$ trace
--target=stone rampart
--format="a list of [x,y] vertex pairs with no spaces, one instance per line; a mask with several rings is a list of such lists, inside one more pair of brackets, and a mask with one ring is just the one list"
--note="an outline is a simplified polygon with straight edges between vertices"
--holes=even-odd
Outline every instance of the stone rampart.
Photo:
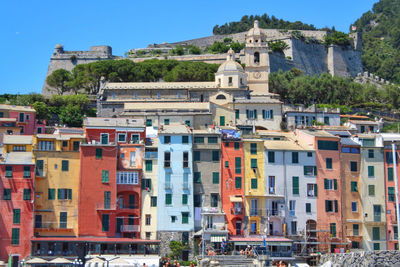
[[389,266],[393,267],[396,266],[400,266],[400,251],[361,251],[359,252],[342,253],[334,254],[325,254],[321,256],[320,261],[320,266],[329,261],[331,262],[333,267],[368,267],[373,266],[377,267],[384,266]]

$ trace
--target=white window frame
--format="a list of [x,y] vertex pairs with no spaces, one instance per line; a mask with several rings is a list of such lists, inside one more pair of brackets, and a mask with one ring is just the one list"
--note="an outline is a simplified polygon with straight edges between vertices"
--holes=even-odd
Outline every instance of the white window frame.
[[128,171],[123,171],[121,172],[117,172],[117,184],[131,184],[135,185],[139,184],[139,173],[136,171],[132,171],[126,172]]
[[[118,133],[118,142],[126,142],[126,133]],[[124,140],[122,141],[120,141],[120,136],[124,136]]]
[[132,142],[132,136],[137,136],[137,143],[140,143],[141,139],[140,141],[140,134],[131,134],[130,139],[131,144]]
[[310,197],[315,197],[314,192],[314,188],[315,184],[311,183],[308,183],[307,186],[307,196]]
[[107,144],[111,143],[110,142],[109,133],[100,133],[100,144],[104,144],[102,142],[102,135],[107,135]]

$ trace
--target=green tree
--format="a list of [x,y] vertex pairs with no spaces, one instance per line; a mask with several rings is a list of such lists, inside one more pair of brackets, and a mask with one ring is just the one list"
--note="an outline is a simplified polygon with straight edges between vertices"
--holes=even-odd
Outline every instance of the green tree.
[[83,117],[82,111],[79,106],[68,104],[67,106],[63,106],[60,108],[60,112],[59,117],[61,123],[64,124],[68,125],[68,127],[82,127]]
[[169,256],[173,259],[179,259],[181,256],[182,251],[186,248],[186,246],[180,242],[174,240],[170,242],[169,246],[171,250],[171,254]]
[[202,53],[202,51],[198,46],[194,45],[189,45],[187,46],[186,47],[187,51],[188,49],[189,54],[193,54],[197,55]]
[[36,119],[38,119],[40,121],[44,120],[48,120],[49,119],[51,115],[49,107],[46,103],[42,102],[36,102],[32,105],[36,112]]
[[234,42],[230,44],[230,48],[236,52],[234,53],[240,53],[241,50],[245,47],[245,43]]
[[49,86],[54,87],[57,91],[59,95],[61,95],[69,90],[68,82],[71,81],[72,77],[70,72],[64,69],[58,69],[53,72],[47,77],[46,81]]

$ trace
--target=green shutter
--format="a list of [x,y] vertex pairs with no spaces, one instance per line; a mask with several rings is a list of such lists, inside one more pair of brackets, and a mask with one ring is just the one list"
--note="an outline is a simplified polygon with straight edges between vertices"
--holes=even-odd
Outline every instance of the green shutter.
[[219,151],[217,150],[213,150],[212,153],[212,160],[215,161],[219,161]]
[[227,161],[225,161],[225,167],[228,168],[229,166],[229,162]]
[[393,168],[392,167],[388,167],[388,171],[387,169],[388,173],[388,181],[393,181]]
[[298,152],[292,152],[292,163],[298,163],[299,161],[299,156]]
[[338,179],[335,179],[333,180],[334,184],[334,190],[337,190],[337,185],[338,187],[337,180]]
[[4,187],[3,194],[3,200],[11,200],[11,189],[5,188]]
[[187,136],[182,136],[182,144],[188,144],[189,141],[189,137]]
[[235,177],[235,187],[236,189],[240,189],[242,186],[242,181],[241,177]]
[[149,126],[147,127],[152,126],[152,120],[150,119],[146,119],[146,126]]
[[105,191],[104,194],[104,209],[110,209],[111,207],[111,192],[109,191]]
[[23,171],[23,177],[26,178],[30,178],[31,176],[31,167],[29,166],[24,166]]
[[257,119],[257,110],[254,110],[254,118]]
[[326,212],[330,212],[330,211],[328,207],[329,207],[329,200],[325,200],[325,210]]
[[172,203],[172,194],[166,194],[165,197],[165,204],[167,205],[171,205]]
[[234,142],[234,148],[235,150],[239,150],[240,149],[240,145],[239,142]]
[[8,178],[12,178],[13,174],[13,167],[11,166],[6,166],[5,169],[5,177]]
[[62,199],[62,190],[61,189],[57,189],[57,199]]
[[182,194],[182,203],[183,205],[187,205],[188,201],[188,195],[186,194]]
[[250,146],[250,151],[252,155],[256,155],[257,153],[257,143],[251,143]]
[[157,197],[152,196],[151,199],[151,207],[157,207]]
[[31,189],[24,189],[23,194],[23,200],[31,200]]
[[49,188],[48,191],[48,200],[54,200],[55,198],[55,189]]
[[358,191],[357,188],[357,182],[353,181],[351,181],[351,192],[357,192]]
[[332,158],[326,158],[326,169],[332,169]]
[[235,112],[235,118],[238,119],[239,119],[239,110],[236,109]]
[[235,172],[236,174],[240,174],[241,172],[241,158],[239,157],[235,157]]
[[374,166],[368,166],[368,177],[374,177]]
[[262,110],[262,118],[265,119],[266,118],[265,114],[265,110]]
[[246,118],[249,119],[249,110],[246,109]]
[[274,116],[273,111],[274,110],[270,110],[270,119],[273,119]]
[[109,214],[102,214],[102,231],[104,232],[108,232],[109,230]]
[[336,223],[331,223],[330,226],[330,232],[332,237],[336,237]]
[[314,184],[314,196],[317,197],[318,195],[318,193],[317,184]]
[[269,151],[268,154],[268,162],[270,163],[274,163],[275,161],[275,152],[273,151]]
[[66,229],[67,227],[67,212],[60,212],[60,229]]
[[338,200],[334,200],[334,204],[335,212],[338,212]]
[[306,203],[306,213],[311,213],[311,203]]
[[108,183],[109,181],[109,171],[107,170],[103,170],[102,173],[102,183]]
[[328,179],[324,178],[324,189],[329,189],[329,184]]
[[257,159],[251,159],[251,168],[257,168]]
[[71,200],[72,198],[72,189],[67,189],[67,199]]
[[36,175],[39,176],[43,176],[44,174],[43,169],[44,165],[44,161],[42,160],[37,160],[36,163]]
[[189,213],[185,212],[183,212],[182,215],[182,224],[188,224]]
[[373,240],[380,240],[380,228],[378,227],[374,227],[372,228],[373,232]]
[[20,224],[21,212],[21,210],[19,209],[14,209],[13,212],[13,224]]
[[213,184],[219,184],[219,172],[213,172]]
[[359,225],[357,224],[353,224],[353,234],[354,236],[358,236],[359,234]]
[[11,244],[14,245],[19,245],[20,241],[19,243],[20,235],[20,229],[18,228],[13,228],[12,231]]
[[395,191],[394,187],[388,187],[388,201],[390,202],[394,202],[395,200]]
[[220,116],[220,126],[225,126],[225,117],[224,116]]
[[96,152],[95,150],[96,154],[96,159],[102,159],[102,148],[96,148]]
[[368,185],[368,195],[371,196],[375,196],[375,185]]
[[145,163],[145,170],[150,172],[151,170],[152,172],[152,160],[146,160]]
[[194,183],[201,183],[201,172],[194,172]]
[[69,169],[69,161],[67,160],[62,160],[62,171],[68,171]]
[[257,189],[258,185],[257,182],[257,178],[252,178],[251,181],[251,189]]
[[299,195],[299,177],[293,176],[292,179],[292,191],[293,195]]

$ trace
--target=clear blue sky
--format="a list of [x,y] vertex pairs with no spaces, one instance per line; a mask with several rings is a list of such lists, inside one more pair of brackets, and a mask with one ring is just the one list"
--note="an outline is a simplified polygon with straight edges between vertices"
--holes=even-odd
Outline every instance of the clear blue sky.
[[45,78],[50,57],[56,44],[61,43],[65,50],[88,50],[91,45],[112,45],[114,55],[122,55],[130,49],[144,47],[151,43],[174,42],[211,35],[214,25],[232,21],[238,21],[244,15],[266,14],[291,21],[300,21],[320,27],[335,26],[337,30],[348,32],[349,25],[371,8],[377,0],[337,0],[333,1],[319,0],[257,0],[252,1],[224,0],[171,1],[151,0],[144,1],[136,0],[72,0],[64,1],[36,0],[0,0],[0,21],[0,93],[19,93],[40,92]]

